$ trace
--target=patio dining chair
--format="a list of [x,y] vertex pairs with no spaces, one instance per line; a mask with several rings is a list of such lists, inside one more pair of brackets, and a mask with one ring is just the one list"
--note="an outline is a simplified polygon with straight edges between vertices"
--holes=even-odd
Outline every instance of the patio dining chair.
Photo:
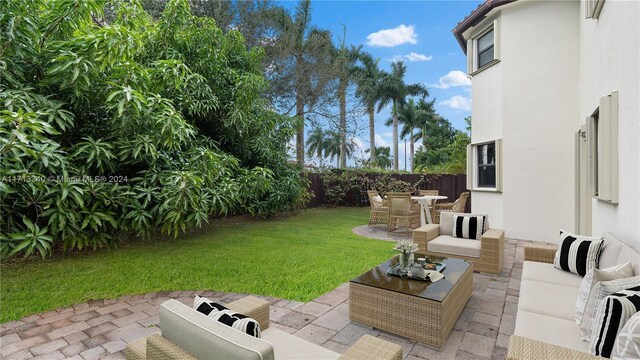
[[389,211],[389,217],[388,232],[393,232],[399,229],[408,229],[409,232],[420,226],[420,214],[419,209],[415,209],[412,203],[410,194],[406,193],[389,193],[387,196]]
[[[422,196],[438,196],[439,194],[439,190],[425,189],[427,190],[420,189],[419,191],[419,195]],[[432,199],[429,210],[431,214],[431,218],[435,220],[435,214],[434,207],[435,203],[436,205],[437,199],[433,200]]]
[[373,190],[367,191],[369,199],[370,205],[370,213],[369,226],[373,225],[388,224],[389,214],[389,210],[386,201],[381,198],[377,190]]
[[439,203],[435,204],[434,208],[433,217],[434,223],[440,224],[440,216],[441,212],[449,212],[462,213],[464,212],[467,200],[471,194],[468,192],[463,192],[458,199],[451,203]]

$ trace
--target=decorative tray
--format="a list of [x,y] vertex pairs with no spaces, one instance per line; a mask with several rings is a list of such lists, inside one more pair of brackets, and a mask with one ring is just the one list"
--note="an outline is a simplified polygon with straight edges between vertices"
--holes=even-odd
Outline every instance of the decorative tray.
[[[404,274],[399,271],[399,263],[387,269],[387,274],[416,280],[425,281],[432,281],[427,274],[425,277],[416,277],[410,274],[410,270],[408,273]],[[447,264],[436,262],[430,263],[428,262],[425,266],[425,271],[427,269],[427,265],[432,264],[437,267],[434,269],[428,269],[429,270],[434,270],[440,272],[444,270]]]

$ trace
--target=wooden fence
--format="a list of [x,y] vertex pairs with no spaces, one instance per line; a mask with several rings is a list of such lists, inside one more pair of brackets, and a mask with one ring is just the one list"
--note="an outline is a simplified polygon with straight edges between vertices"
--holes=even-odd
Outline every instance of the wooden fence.
[[[431,174],[427,175],[417,174],[389,174],[394,178],[401,180],[413,185],[424,179],[419,187],[421,189],[431,189],[438,190],[440,195],[448,196],[448,200],[440,200],[443,202],[452,202],[459,197],[461,193],[467,191],[466,186],[466,174],[460,174],[455,175],[449,174]],[[325,191],[323,181],[323,174],[317,173],[310,173],[306,175],[310,183],[309,189],[314,195],[313,199],[308,203],[307,207],[315,207],[325,205]],[[383,174],[366,174],[369,179],[374,180]],[[471,199],[468,199],[465,212],[470,212],[471,206]],[[368,206],[367,202],[359,204],[362,206]],[[363,196],[366,198],[366,192]]]

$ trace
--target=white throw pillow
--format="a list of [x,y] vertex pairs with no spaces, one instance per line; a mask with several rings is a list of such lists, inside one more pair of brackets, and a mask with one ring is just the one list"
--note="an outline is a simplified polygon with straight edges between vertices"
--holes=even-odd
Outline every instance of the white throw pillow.
[[[617,265],[604,269],[593,269],[588,271],[582,281],[579,294],[576,302],[575,315],[575,321],[577,325],[581,324],[589,298],[590,294],[597,283],[601,281],[606,281],[629,277],[633,276],[633,268],[629,262]],[[598,275],[594,277],[594,272],[597,271]]]
[[611,358],[614,360],[640,360],[640,312],[636,312],[632,317],[628,319],[623,327],[618,334]]
[[589,347],[590,354],[609,358],[614,350],[618,335],[626,323],[636,312],[640,311],[640,285],[633,288],[622,290],[604,298],[598,309],[594,319],[595,324]]
[[454,215],[453,220],[452,235],[453,237],[479,240],[486,230],[486,216],[478,215],[464,214],[466,215]]
[[380,197],[382,196],[376,195],[374,196],[373,197],[374,201],[378,203],[382,203],[383,201],[384,200]]
[[589,270],[598,268],[599,259],[603,244],[602,238],[594,238],[570,233],[560,230],[559,247],[555,255],[554,262],[554,267],[558,269],[570,272],[584,277]]
[[[598,309],[604,298],[619,291],[637,286],[640,286],[640,275],[627,278],[598,282],[592,290],[589,297],[588,303],[585,309],[584,317],[580,326],[583,341],[589,342],[596,324],[594,318]],[[594,277],[599,275],[599,271],[594,271]]]

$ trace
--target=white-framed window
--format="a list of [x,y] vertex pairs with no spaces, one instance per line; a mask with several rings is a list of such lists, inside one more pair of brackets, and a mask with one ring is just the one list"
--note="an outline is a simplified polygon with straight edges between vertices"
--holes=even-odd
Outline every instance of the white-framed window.
[[605,0],[583,0],[585,3],[585,18],[598,19],[599,16],[603,6]]
[[467,149],[467,188],[471,190],[484,191],[492,191],[501,192],[501,177],[502,139],[498,139],[492,141],[470,144]]
[[467,41],[467,59],[468,73],[472,74],[489,67],[494,64],[499,60],[500,45],[499,28],[499,20],[494,20],[490,25],[484,28]]
[[590,191],[596,199],[615,204],[619,203],[619,189],[618,172],[619,168],[618,155],[618,92],[613,92],[612,94],[601,98],[598,107],[587,120],[588,130],[588,145],[590,157],[589,165]]

